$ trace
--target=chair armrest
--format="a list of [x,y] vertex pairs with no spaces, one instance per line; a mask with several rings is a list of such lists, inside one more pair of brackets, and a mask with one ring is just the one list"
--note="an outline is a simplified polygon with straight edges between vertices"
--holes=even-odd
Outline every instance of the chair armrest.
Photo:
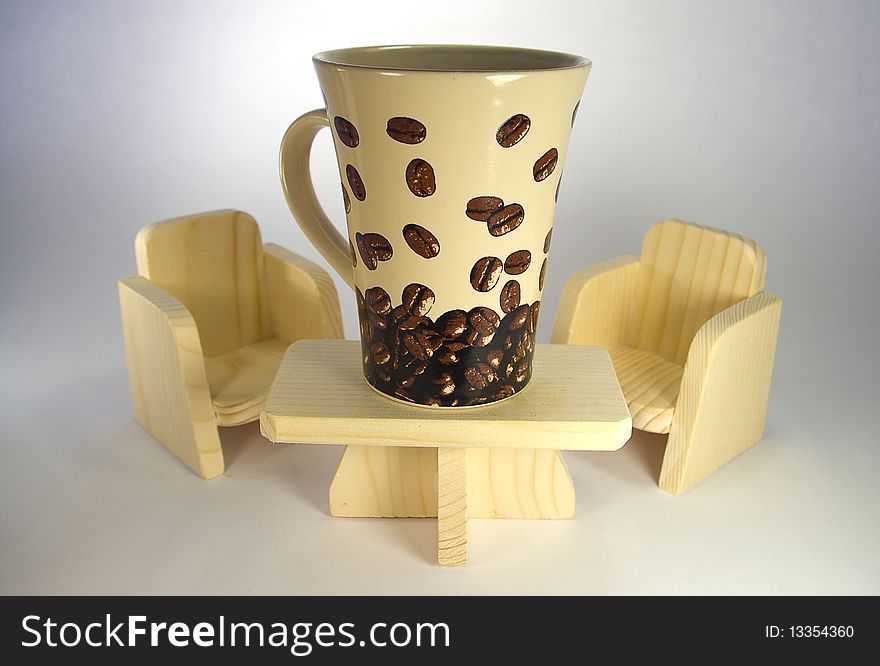
[[699,329],[689,349],[660,479],[660,487],[676,495],[682,492],[761,439],[763,434],[782,305],[781,299],[773,294],[760,292],[716,314]]
[[194,319],[182,303],[143,277],[130,277],[119,280],[118,287],[132,402],[135,418],[160,441],[193,470],[206,479],[223,473],[224,465],[197,327]]
[[639,263],[638,256],[626,255],[580,269],[570,277],[564,287],[551,338],[552,343],[598,345],[607,348],[613,348],[623,344],[625,329],[630,306],[634,293]]
[[315,263],[279,245],[268,243],[264,245],[264,252],[268,285],[269,303],[275,335],[289,343],[302,339],[340,339],[344,337],[340,307],[336,289],[328,273]]

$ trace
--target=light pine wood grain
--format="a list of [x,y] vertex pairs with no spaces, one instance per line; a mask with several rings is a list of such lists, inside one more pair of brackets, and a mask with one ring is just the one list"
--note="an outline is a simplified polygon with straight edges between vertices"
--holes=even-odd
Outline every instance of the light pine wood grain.
[[[372,446],[347,446],[330,489],[330,511],[333,516],[356,517],[433,517],[437,516],[436,457],[434,449]],[[568,470],[558,451],[545,449],[504,449],[470,448],[468,456],[469,499],[468,518],[564,519],[573,517],[575,508],[575,490]]]
[[451,566],[467,563],[468,472],[467,467],[468,449],[441,447],[437,451],[438,483],[438,496],[437,505],[438,563],[442,566]]
[[256,222],[249,214],[233,210],[221,210],[173,219],[145,226],[137,235],[135,245],[138,273],[183,303],[195,320],[205,355],[213,357],[273,336],[260,234]]
[[207,480],[223,473],[224,464],[196,323],[181,302],[140,276],[119,280],[118,287],[133,409],[136,420],[192,470]]
[[[251,215],[238,211],[224,210],[194,215],[149,225],[139,232],[134,246],[140,277],[121,280],[119,288],[135,415],[142,424],[200,475],[211,478],[223,472],[223,460],[216,426],[235,426],[257,419],[287,344],[303,337],[342,337],[342,325],[337,294],[328,274],[315,264],[276,245],[261,246],[259,230]],[[154,339],[156,326],[170,326],[175,335]],[[173,366],[177,357],[186,359],[184,376]],[[159,309],[171,323],[163,323],[155,312],[157,302],[168,310]],[[180,340],[180,348],[175,351],[168,345]]]
[[418,407],[391,400],[371,389],[362,376],[359,341],[305,340],[291,346],[280,367],[261,418],[262,433],[272,441],[323,444],[424,447],[485,447],[488,442],[496,448],[599,450],[617,450],[631,435],[631,420],[608,353],[598,348],[555,345],[538,345],[535,353],[534,372],[529,385],[513,398],[477,408],[451,409]]
[[[676,220],[661,221],[646,234],[639,260],[625,257],[580,270],[566,284],[551,341],[566,344],[600,343],[609,350],[636,428],[670,435],[659,486],[677,495],[762,437],[781,306],[781,300],[762,291],[766,272],[766,254],[752,241],[738,235]],[[750,335],[754,349],[743,342]],[[757,307],[761,314],[744,314]]]
[[637,257],[627,255],[580,269],[571,276],[564,286],[551,337],[551,342],[564,344],[597,345],[610,350],[623,344],[639,266]]
[[315,263],[279,245],[268,243],[263,246],[268,282],[268,300],[274,335],[289,343],[302,339],[340,339],[344,336],[338,295],[334,284],[328,273]]
[[645,236],[639,262],[637,282],[624,342],[631,347],[655,353],[674,363],[684,365],[690,345],[698,329],[715,314],[763,289],[766,266],[766,256],[754,242],[741,236],[699,225],[673,220],[665,220],[653,226]]
[[347,447],[339,464],[330,488],[330,512],[332,516],[349,517],[435,517],[437,513],[437,455],[435,449],[352,445]]
[[761,439],[763,434],[782,305],[781,298],[762,292],[728,308],[712,318],[699,330],[690,348],[660,477],[660,487],[673,494],[680,494]]
[[633,421],[633,427],[653,433],[668,434],[672,423],[673,412],[680,389],[683,367],[671,362],[656,354],[626,346],[621,346],[611,351],[611,357],[629,408]]
[[575,515],[575,489],[567,467],[558,451],[545,449],[517,449],[473,448],[468,450],[469,499],[468,514],[470,518],[557,519],[569,519]]

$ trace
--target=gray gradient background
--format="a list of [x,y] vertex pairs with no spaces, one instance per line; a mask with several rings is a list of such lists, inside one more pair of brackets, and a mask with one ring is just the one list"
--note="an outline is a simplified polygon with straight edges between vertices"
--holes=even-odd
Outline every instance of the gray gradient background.
[[[0,440],[4,457],[0,469],[0,593],[880,593],[878,508],[877,377],[877,278],[880,129],[880,2],[460,2],[449,0],[400,14],[401,2],[3,2],[0,11],[0,135],[2,142],[0,269]],[[269,445],[253,425],[222,431],[229,473],[209,483],[196,478],[132,421],[114,281],[134,272],[133,237],[142,224],[181,214],[227,206],[254,213],[266,238],[320,261],[290,217],[279,186],[276,149],[291,119],[322,103],[309,58],[318,50],[359,44],[408,42],[499,43],[573,51],[595,60],[573,138],[557,215],[540,335],[546,342],[564,279],[580,265],[638,250],[644,230],[659,218],[674,216],[740,232],[759,241],[769,256],[767,287],[785,300],[765,441],[683,496],[674,499],[655,487],[664,438],[637,434],[621,452],[566,454],[578,492],[578,515],[572,522],[473,521],[470,528],[471,563],[446,571],[434,566],[434,520],[334,520],[327,515],[327,488],[341,448]],[[321,136],[313,162],[319,193],[337,219],[343,218],[329,136]],[[354,299],[338,279],[348,337],[356,336]]]

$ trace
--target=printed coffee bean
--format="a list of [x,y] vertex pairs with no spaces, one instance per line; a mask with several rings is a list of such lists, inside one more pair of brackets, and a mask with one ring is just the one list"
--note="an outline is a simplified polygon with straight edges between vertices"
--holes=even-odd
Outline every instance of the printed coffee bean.
[[384,365],[390,360],[391,355],[385,343],[381,341],[378,341],[371,344],[371,357],[374,363],[378,365]]
[[438,335],[432,331],[418,330],[411,332],[404,333],[401,337],[405,347],[414,357],[420,360],[428,360],[440,346],[440,339]]
[[504,203],[502,199],[494,196],[480,196],[468,200],[465,213],[471,219],[478,221],[487,222],[492,214],[499,209],[504,207]]
[[375,270],[377,266],[377,261],[387,261],[393,256],[393,248],[387,239],[380,234],[374,233],[361,234],[359,231],[356,235],[356,241],[359,252],[365,266],[370,270]]
[[558,204],[558,198],[561,184],[562,180],[562,176],[561,174],[557,182],[557,186],[554,197],[554,201]]
[[524,208],[519,204],[513,203],[495,211],[490,216],[487,222],[489,233],[496,237],[504,235],[518,228],[524,219]]
[[359,145],[359,136],[356,128],[350,121],[340,116],[336,116],[334,119],[334,125],[338,136],[344,145],[353,148]]
[[530,368],[528,360],[522,360],[516,365],[514,378],[519,384],[527,380],[530,374]]
[[552,227],[548,232],[545,238],[543,246],[543,251],[546,255],[548,253],[551,245]]
[[357,253],[350,238],[349,240],[350,248],[350,255],[353,267],[357,267]]
[[503,286],[500,296],[500,307],[504,313],[510,313],[519,306],[521,294],[520,285],[516,280],[510,280]]
[[432,381],[432,383],[438,386],[438,393],[442,396],[447,396],[453,393],[455,389],[455,384],[453,376],[450,372],[442,372],[435,377]]
[[384,331],[387,327],[387,322],[384,316],[371,312],[367,312],[367,318],[369,326],[372,331]]
[[365,304],[368,309],[377,314],[382,315],[388,315],[391,311],[391,299],[387,292],[380,286],[369,288],[365,293]]
[[340,183],[342,188],[343,199],[344,205],[345,214],[349,214],[351,210],[351,202],[347,191],[344,184]]
[[413,330],[422,323],[422,317],[416,314],[410,313],[403,305],[395,307],[392,311],[391,316],[394,325],[401,330]]
[[436,324],[436,329],[446,340],[451,340],[460,337],[467,330],[467,313],[462,310],[452,310],[445,313],[438,318]]
[[349,164],[346,167],[346,175],[354,197],[360,201],[364,201],[366,197],[366,188],[360,175],[353,165]]
[[503,263],[499,258],[490,256],[479,259],[474,265],[470,274],[470,281],[472,286],[476,291],[483,292],[488,292],[496,285],[503,269]]
[[547,264],[547,259],[545,258],[540,271],[539,278],[539,290],[543,290]]
[[500,366],[503,359],[503,352],[499,350],[495,350],[488,353],[486,357],[486,363],[495,370],[498,370]]
[[435,295],[431,289],[423,285],[417,283],[413,283],[405,287],[402,293],[402,304],[406,311],[412,315],[423,316],[431,309],[435,300]]
[[418,197],[427,197],[433,195],[436,189],[436,184],[434,171],[431,165],[427,161],[418,158],[412,160],[407,167],[405,175],[407,184],[411,192]]
[[429,231],[420,225],[414,224],[407,224],[403,229],[403,235],[405,240],[409,246],[415,253],[424,258],[428,259],[436,257],[440,252],[440,244],[436,237]]
[[479,390],[485,389],[489,384],[497,379],[495,371],[489,366],[481,362],[477,362],[474,366],[465,369],[464,376],[469,385],[474,389]]
[[503,384],[499,389],[493,396],[493,400],[497,401],[498,400],[504,399],[514,395],[515,391],[513,387],[508,384]]
[[468,312],[468,321],[471,330],[467,334],[467,342],[476,347],[485,347],[492,341],[500,324],[500,317],[492,310],[485,307],[477,307]]
[[393,117],[388,120],[386,131],[389,137],[401,143],[408,144],[417,144],[423,141],[426,137],[426,127],[420,122],[414,119],[406,117]]
[[503,123],[496,133],[496,141],[503,147],[508,148],[513,146],[525,137],[530,128],[530,120],[525,114],[516,114]]
[[457,350],[453,350],[444,345],[437,351],[436,357],[440,364],[447,366],[458,364],[461,360]]
[[517,331],[523,328],[528,321],[530,308],[526,303],[513,309],[508,317],[506,317],[508,330],[513,331]]
[[530,306],[530,311],[529,330],[532,335],[536,334],[541,301],[537,301]]
[[571,126],[573,127],[578,112],[580,101],[581,100],[579,100],[574,107],[572,114],[571,121]]
[[518,275],[524,273],[529,267],[531,259],[531,255],[530,251],[523,249],[512,253],[504,260],[504,271],[510,275]]
[[533,177],[536,182],[542,181],[552,174],[556,167],[558,159],[558,152],[556,148],[551,148],[535,162],[533,169]]

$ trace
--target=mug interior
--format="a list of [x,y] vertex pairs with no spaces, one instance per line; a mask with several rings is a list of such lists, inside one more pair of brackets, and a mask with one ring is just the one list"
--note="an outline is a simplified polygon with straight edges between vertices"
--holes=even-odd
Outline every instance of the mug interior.
[[560,52],[509,47],[464,45],[396,45],[349,48],[322,52],[314,56],[314,61],[341,66],[393,71],[452,72],[498,72],[551,70],[568,69],[588,66],[591,62],[584,57]]

